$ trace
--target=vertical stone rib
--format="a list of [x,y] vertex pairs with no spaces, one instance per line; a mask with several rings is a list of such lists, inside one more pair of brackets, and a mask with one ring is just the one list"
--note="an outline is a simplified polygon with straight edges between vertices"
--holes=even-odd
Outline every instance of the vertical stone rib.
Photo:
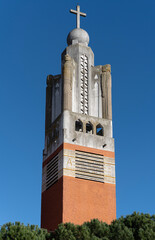
[[64,63],[62,72],[63,74],[63,110],[68,110],[72,111],[72,84],[73,68],[72,61],[71,57],[67,54],[66,56],[65,54],[65,63]]
[[112,120],[112,104],[111,87],[111,66],[109,64],[102,66],[102,75],[101,79],[102,95],[102,117],[106,119]]
[[107,72],[107,86],[108,94],[107,92],[108,102],[108,108],[107,119],[112,120],[112,96],[111,92],[112,90],[111,75],[111,67],[112,66],[108,65],[109,66]]

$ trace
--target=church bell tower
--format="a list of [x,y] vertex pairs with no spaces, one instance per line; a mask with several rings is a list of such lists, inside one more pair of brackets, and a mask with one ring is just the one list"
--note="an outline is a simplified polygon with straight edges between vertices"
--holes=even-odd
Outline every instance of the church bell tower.
[[61,58],[61,75],[50,75],[47,77],[46,100],[45,144],[43,155],[42,178],[42,195],[41,218],[41,227],[50,230],[54,230],[61,223],[70,222],[76,224],[81,224],[86,221],[96,218],[109,223],[116,218],[115,172],[114,143],[112,125],[112,108],[111,85],[111,68],[110,64],[94,66],[94,54],[92,50],[89,46],[89,36],[87,32],[80,28],[80,16],[86,16],[86,14],[80,12],[80,8],[78,5],[76,10],[69,11],[77,15],[77,27],[68,34],[67,41],[68,46],[63,52]]

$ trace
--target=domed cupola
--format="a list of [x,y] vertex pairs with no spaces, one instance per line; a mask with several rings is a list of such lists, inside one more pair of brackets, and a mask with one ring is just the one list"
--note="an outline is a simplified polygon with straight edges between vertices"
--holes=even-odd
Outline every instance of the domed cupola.
[[89,42],[89,37],[88,33],[84,30],[80,28],[76,28],[72,30],[68,35],[67,40],[67,44],[69,45],[73,44],[80,43],[84,45],[88,46]]

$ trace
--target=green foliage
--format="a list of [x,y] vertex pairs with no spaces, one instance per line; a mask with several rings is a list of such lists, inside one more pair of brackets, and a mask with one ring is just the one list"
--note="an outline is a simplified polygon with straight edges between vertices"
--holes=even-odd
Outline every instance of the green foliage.
[[131,215],[129,215],[124,218],[122,217],[116,221],[119,221],[121,225],[123,224],[129,229],[132,231],[134,239],[139,240],[143,240],[147,239],[148,240],[155,240],[155,215],[151,216],[149,214],[145,214],[141,213],[141,214],[135,212]]
[[141,214],[134,212],[133,214],[125,217],[122,217],[114,221],[109,225],[101,221],[94,219],[81,225],[75,225],[71,223],[60,224],[57,229],[53,233],[49,233],[45,230],[41,229],[36,226],[32,225],[25,226],[18,222],[14,223],[16,224],[8,223],[2,226],[0,230],[0,240],[155,240],[155,215],[151,216],[148,214]]
[[81,226],[68,223],[64,224],[60,224],[57,229],[53,234],[53,240],[108,240],[155,240],[155,215],[151,216],[148,214],[140,214],[135,212],[131,215],[129,215],[125,217],[122,217],[114,221],[109,225],[103,222],[96,219],[89,221],[91,222],[86,222],[82,225]]
[[57,227],[59,228],[55,230],[54,237],[53,239],[57,240],[61,240],[65,239],[70,240],[76,240],[76,236],[77,230],[75,225],[70,223],[64,223],[66,224],[61,224]]
[[118,220],[115,221],[114,220],[110,226],[109,225],[110,231],[109,236],[108,236],[110,240],[112,239],[115,240],[134,240],[133,233],[132,234],[132,229],[129,228],[124,224]]
[[98,239],[109,236],[109,225],[103,222],[98,220],[99,219],[94,219],[89,222],[84,223],[84,225],[85,225],[90,229],[91,237],[97,237],[93,239]]
[[20,222],[15,222],[15,224],[11,223],[4,224],[1,228],[0,233],[0,240],[44,240],[49,239],[50,234],[45,230],[38,228],[38,226],[32,225],[24,226],[24,224],[20,224]]

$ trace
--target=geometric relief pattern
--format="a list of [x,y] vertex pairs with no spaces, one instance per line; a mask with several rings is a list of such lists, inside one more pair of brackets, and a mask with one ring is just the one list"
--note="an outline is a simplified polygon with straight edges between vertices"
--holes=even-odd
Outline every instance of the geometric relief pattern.
[[88,58],[84,53],[81,57],[81,61],[80,66],[81,64],[80,73],[80,108],[81,114],[83,114],[87,115],[88,113]]

